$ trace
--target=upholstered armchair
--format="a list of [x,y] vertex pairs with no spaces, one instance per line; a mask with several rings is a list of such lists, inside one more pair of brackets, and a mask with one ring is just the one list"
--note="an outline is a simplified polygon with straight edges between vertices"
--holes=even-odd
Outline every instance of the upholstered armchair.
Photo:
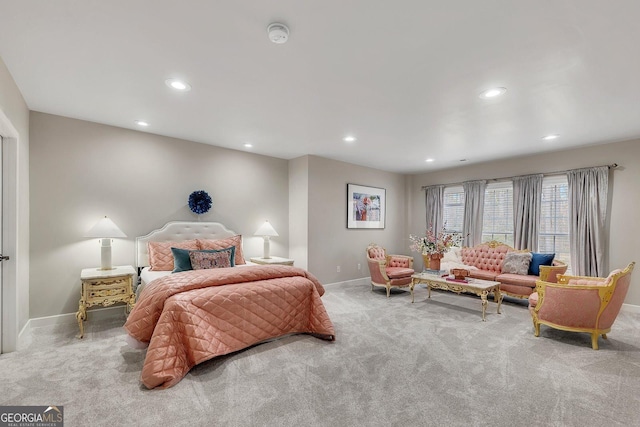
[[540,280],[536,281],[536,291],[529,298],[529,310],[532,316],[536,338],[540,333],[540,325],[544,324],[560,330],[591,333],[592,348],[598,351],[598,338],[600,334],[605,339],[621,308],[630,285],[630,278],[635,262],[631,262],[623,271],[618,269],[611,272],[607,278],[562,275],[558,276],[557,284]]
[[390,297],[390,289],[393,287],[405,287],[410,286],[412,280],[411,277],[414,273],[413,267],[413,257],[402,255],[387,255],[385,248],[373,243],[366,248],[367,260],[371,277],[372,290],[377,286],[386,287],[387,297]]

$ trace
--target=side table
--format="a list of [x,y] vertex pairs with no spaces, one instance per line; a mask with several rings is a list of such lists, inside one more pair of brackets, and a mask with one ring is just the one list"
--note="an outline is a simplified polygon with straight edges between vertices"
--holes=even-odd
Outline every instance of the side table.
[[257,264],[266,265],[289,265],[294,266],[294,260],[286,258],[271,256],[273,257],[268,258],[256,257],[250,258],[250,261]]
[[109,270],[103,270],[96,268],[83,269],[81,272],[81,296],[79,302],[79,309],[76,315],[80,331],[78,338],[83,338],[84,332],[83,322],[87,319],[87,315],[86,308],[99,305],[106,307],[117,303],[122,302],[127,304],[127,312],[131,310],[135,304],[135,295],[133,291],[133,279],[135,275],[135,270],[131,265],[125,266],[117,266]]

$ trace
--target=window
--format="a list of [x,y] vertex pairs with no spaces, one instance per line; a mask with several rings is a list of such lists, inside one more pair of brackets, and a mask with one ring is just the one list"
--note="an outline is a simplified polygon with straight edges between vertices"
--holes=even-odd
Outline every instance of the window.
[[[541,200],[541,210],[539,232],[539,241],[537,251],[543,253],[556,253],[556,258],[568,264],[570,273],[569,209],[567,177],[563,175],[543,178],[543,190]],[[513,204],[513,190],[511,181],[489,183],[485,192],[482,239],[483,242],[495,240],[514,246]],[[464,205],[464,192],[462,186],[445,187],[444,195],[443,218],[446,224],[447,230],[463,233]]]
[[541,206],[541,221],[539,231],[539,236],[538,251],[542,253],[556,253],[556,258],[570,265],[569,219],[568,183],[566,176],[559,176],[545,177],[543,180],[543,188]]
[[514,246],[513,201],[513,190],[511,181],[499,182],[489,184],[485,191],[482,237],[483,242],[495,240],[505,243],[510,246]]
[[453,187],[446,187],[444,191],[443,218],[447,230],[452,232],[463,233],[464,204],[464,191],[462,186],[455,186]]

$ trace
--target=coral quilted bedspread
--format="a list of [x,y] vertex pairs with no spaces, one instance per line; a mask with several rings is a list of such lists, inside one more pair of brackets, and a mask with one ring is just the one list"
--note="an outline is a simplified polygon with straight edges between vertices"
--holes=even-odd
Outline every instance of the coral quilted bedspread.
[[296,333],[307,333],[329,340],[335,340],[333,325],[320,298],[324,293],[324,288],[312,274],[300,268],[276,265],[187,271],[170,275],[153,281],[146,286],[124,327],[133,338],[149,344],[141,376],[143,384],[148,388],[169,387],[180,381],[193,366],[214,357],[237,351],[269,339]]

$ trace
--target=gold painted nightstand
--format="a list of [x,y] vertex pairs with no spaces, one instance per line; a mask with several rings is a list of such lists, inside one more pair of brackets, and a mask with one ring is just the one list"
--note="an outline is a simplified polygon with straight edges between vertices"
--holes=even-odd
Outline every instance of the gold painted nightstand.
[[271,256],[273,257],[268,258],[256,257],[250,258],[250,261],[257,264],[266,265],[289,265],[294,266],[294,260],[286,258]]
[[127,311],[129,311],[135,306],[135,295],[133,291],[133,279],[135,275],[135,269],[131,266],[118,266],[108,270],[102,270],[95,268],[83,269],[81,273],[81,279],[82,285],[78,311],[76,315],[80,331],[78,338],[83,338],[84,332],[83,321],[87,319],[87,315],[86,308],[99,305],[106,307],[117,303],[122,302],[127,304]]

